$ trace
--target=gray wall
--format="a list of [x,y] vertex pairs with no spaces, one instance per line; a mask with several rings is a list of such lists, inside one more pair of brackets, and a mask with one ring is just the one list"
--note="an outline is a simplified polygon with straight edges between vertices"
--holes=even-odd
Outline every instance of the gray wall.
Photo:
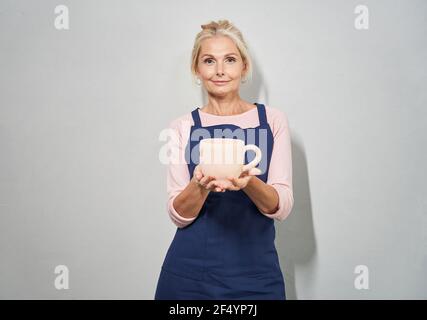
[[[191,81],[189,61],[194,38],[201,24],[213,19],[227,18],[241,29],[248,42],[255,62],[254,82],[242,86],[241,95],[245,100],[262,102],[284,111],[289,117],[292,141],[295,204],[290,218],[277,224],[277,246],[286,280],[287,296],[291,299],[336,299],[427,298],[427,244],[426,161],[426,58],[427,1],[252,1],[60,1],[0,1],[0,8],[0,298],[73,299],[152,299],[162,261],[176,230],[166,212],[166,166],[159,161],[159,151],[165,142],[159,141],[159,134],[171,120],[203,104],[206,97]],[[69,7],[70,30],[56,30],[54,8],[61,3]],[[356,30],[354,8],[360,3],[369,7],[369,30]],[[56,265],[66,265],[69,270],[69,290],[57,290],[54,285]],[[365,265],[369,271],[369,289],[359,290],[354,287],[357,265]]]

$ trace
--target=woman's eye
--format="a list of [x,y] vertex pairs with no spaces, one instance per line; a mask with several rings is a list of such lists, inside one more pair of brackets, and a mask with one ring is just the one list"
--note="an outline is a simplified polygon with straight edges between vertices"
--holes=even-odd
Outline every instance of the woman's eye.
[[[204,62],[205,63],[209,64],[212,60],[213,62],[213,59],[209,58],[207,59],[205,59]],[[227,60],[233,62],[237,60],[234,58],[228,58]]]

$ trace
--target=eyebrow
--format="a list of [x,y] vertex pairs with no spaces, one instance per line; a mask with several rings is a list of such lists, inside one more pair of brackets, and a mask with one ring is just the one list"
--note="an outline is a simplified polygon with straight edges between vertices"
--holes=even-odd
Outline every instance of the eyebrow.
[[[228,56],[233,55],[237,56],[237,54],[233,53],[227,53],[229,54],[225,54],[224,56]],[[200,57],[203,58],[205,56],[209,56],[213,57],[213,55],[209,54],[205,54]]]

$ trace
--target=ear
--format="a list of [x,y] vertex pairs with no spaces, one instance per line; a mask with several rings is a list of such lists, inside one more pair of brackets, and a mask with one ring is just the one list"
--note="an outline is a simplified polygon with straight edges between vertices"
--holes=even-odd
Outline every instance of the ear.
[[247,68],[247,63],[244,63],[244,66],[242,70],[242,77],[246,76]]
[[242,76],[240,77],[245,78],[246,78],[248,71],[248,66],[246,62],[245,61],[244,66],[242,70]]

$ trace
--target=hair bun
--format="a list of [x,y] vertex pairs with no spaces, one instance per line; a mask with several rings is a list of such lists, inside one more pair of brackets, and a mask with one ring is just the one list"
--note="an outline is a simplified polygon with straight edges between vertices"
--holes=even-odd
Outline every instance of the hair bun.
[[216,29],[220,27],[219,23],[215,22],[216,21],[211,21],[211,22],[207,24],[201,25],[201,27],[203,30],[208,29]]

